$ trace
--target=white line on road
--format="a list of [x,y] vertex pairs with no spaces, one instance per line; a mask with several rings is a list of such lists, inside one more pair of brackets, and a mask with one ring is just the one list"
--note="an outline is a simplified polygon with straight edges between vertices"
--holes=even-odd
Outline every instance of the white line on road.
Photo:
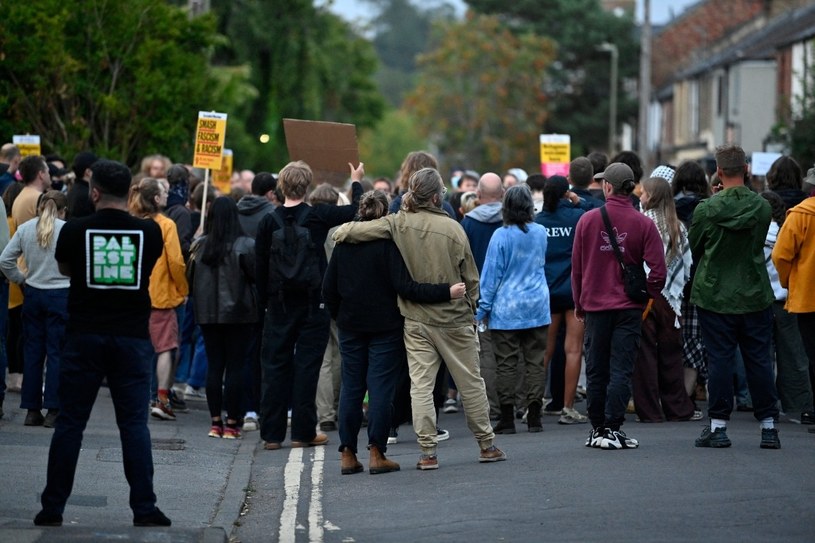
[[321,446],[314,449],[311,477],[311,498],[309,512],[309,539],[310,543],[322,543],[324,534],[323,525],[322,496],[322,490],[325,448]]
[[304,465],[302,461],[303,448],[292,448],[285,468],[284,477],[284,486],[285,498],[282,512],[280,518],[279,543],[294,543],[296,539],[295,527],[296,529],[297,507],[299,498],[300,480]]

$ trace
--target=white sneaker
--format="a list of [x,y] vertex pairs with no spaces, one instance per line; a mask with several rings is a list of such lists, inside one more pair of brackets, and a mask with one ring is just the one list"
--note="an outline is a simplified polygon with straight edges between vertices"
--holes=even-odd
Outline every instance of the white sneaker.
[[459,410],[456,399],[449,398],[444,402],[443,413],[457,413]]
[[626,434],[621,430],[613,430],[607,428],[601,441],[600,448],[606,450],[611,450],[632,449],[638,447],[638,440],[626,436]]
[[187,384],[183,392],[185,399],[205,399],[206,397],[205,389],[203,387],[199,388],[195,388]]
[[242,428],[243,432],[252,431],[258,431],[258,421],[257,414],[253,412],[248,412],[244,418],[244,422]]
[[575,424],[583,424],[588,422],[588,418],[585,416],[579,413],[576,409],[567,407],[564,406],[562,413],[558,422],[558,424],[568,425]]

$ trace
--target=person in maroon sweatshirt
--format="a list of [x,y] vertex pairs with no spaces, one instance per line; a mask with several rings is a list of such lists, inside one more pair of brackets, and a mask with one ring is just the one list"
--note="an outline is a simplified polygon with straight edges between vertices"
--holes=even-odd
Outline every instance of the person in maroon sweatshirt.
[[572,287],[575,305],[575,316],[585,323],[586,366],[588,414],[592,427],[586,446],[607,449],[637,448],[638,440],[627,437],[620,428],[625,419],[625,412],[630,396],[632,372],[639,346],[644,305],[629,298],[624,289],[622,269],[618,261],[602,215],[603,209],[607,212],[624,264],[646,265],[648,294],[652,297],[659,296],[666,279],[666,269],[661,238],[654,222],[631,206],[629,197],[635,186],[634,174],[628,165],[613,162],[605,170],[601,181],[607,205],[585,213],[577,223],[572,258]]

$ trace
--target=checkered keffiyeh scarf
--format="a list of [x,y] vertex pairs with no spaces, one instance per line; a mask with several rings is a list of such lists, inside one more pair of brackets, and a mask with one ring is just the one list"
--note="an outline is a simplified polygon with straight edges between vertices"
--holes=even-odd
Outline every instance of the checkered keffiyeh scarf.
[[652,219],[656,225],[663,242],[664,252],[666,256],[667,278],[662,294],[677,316],[675,327],[680,329],[679,317],[682,313],[683,290],[690,278],[692,258],[685,227],[680,222],[680,230],[679,251],[674,252],[673,257],[667,262],[670,243],[670,237],[667,224],[663,214],[655,209],[645,210],[644,215]]

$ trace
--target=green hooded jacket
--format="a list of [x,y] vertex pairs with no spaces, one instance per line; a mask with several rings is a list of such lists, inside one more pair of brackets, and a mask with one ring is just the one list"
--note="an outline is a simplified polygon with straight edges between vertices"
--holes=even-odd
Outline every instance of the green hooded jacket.
[[764,259],[763,246],[771,220],[771,208],[766,200],[745,186],[727,188],[715,196],[700,203],[694,212],[689,237],[693,258],[698,264],[691,291],[691,302],[704,309],[722,314],[742,314],[764,310],[773,303],[774,297]]

